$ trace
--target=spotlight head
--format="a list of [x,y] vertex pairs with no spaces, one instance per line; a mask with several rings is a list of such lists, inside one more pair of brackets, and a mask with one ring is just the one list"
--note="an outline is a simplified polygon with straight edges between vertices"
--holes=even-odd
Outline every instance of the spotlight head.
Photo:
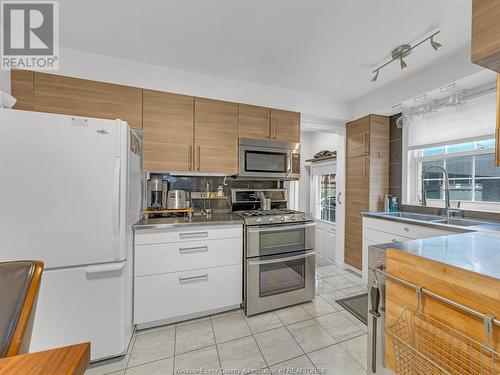
[[430,39],[430,43],[434,50],[437,51],[442,47],[442,44],[439,43],[435,41],[434,42],[433,35]]
[[375,74],[371,80],[373,82],[375,82],[378,78],[379,74],[379,70],[377,69],[375,72]]
[[407,65],[403,59],[401,55],[400,60],[400,64],[401,70],[405,70],[407,67]]

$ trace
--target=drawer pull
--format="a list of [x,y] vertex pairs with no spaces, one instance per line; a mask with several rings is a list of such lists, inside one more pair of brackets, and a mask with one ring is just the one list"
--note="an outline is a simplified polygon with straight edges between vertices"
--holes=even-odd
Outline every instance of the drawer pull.
[[183,254],[190,253],[203,252],[207,252],[208,250],[208,246],[198,246],[200,247],[195,247],[179,248],[179,253]]
[[181,284],[190,282],[203,281],[208,281],[208,274],[205,273],[205,274],[197,276],[187,277],[179,277],[179,283]]
[[403,228],[405,232],[409,232],[410,230],[410,228],[409,227],[405,227]]
[[179,237],[181,238],[192,237],[208,237],[208,232],[206,231],[202,232],[197,232],[183,233],[179,233]]

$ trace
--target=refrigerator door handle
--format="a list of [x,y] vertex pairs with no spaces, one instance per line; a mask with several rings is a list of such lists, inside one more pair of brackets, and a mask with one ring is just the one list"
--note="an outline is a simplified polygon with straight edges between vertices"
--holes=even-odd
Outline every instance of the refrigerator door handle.
[[113,263],[94,265],[87,266],[85,270],[87,275],[102,273],[109,272],[113,272],[120,271],[124,268],[125,262],[122,262],[118,263]]
[[112,212],[113,228],[113,232],[115,240],[119,237],[120,217],[120,158],[115,158],[115,162],[113,180]]

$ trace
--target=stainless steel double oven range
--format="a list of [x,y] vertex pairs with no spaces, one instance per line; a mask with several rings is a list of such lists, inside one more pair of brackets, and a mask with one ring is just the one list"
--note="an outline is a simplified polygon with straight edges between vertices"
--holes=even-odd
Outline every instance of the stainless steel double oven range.
[[[232,201],[233,213],[244,219],[245,224],[244,233],[244,304],[245,312],[248,316],[275,309],[307,301],[313,299],[315,294],[315,222],[303,213],[286,209],[287,193],[286,189],[232,189]],[[258,209],[263,195],[271,201],[271,210]]]

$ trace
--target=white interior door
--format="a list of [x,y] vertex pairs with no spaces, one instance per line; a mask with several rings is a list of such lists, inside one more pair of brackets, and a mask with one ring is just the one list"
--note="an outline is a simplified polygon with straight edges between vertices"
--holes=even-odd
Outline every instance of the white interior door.
[[0,260],[31,259],[42,260],[47,268],[109,262],[123,258],[120,251],[120,150],[121,134],[128,126],[121,121],[90,119],[74,119],[69,116],[14,110],[0,110]]

